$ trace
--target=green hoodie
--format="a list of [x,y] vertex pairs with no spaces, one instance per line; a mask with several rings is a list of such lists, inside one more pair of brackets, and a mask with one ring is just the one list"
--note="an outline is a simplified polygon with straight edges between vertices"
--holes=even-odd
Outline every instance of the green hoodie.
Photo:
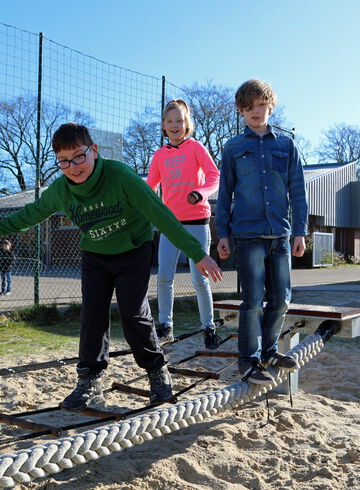
[[57,179],[44,191],[39,199],[0,221],[0,235],[6,235],[25,230],[45,220],[56,212],[61,211],[81,230],[80,249],[105,254],[118,254],[138,247],[146,241],[152,240],[153,234],[152,223],[176,246],[196,263],[206,256],[199,242],[183,228],[181,224],[146,183],[127,166],[121,162],[103,159],[99,156],[92,174],[84,183],[74,184],[63,175]]

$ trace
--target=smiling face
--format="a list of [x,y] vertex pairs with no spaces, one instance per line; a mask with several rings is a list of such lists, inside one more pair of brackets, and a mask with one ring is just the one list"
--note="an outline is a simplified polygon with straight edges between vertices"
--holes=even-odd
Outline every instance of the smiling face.
[[241,114],[244,118],[246,124],[255,132],[261,135],[266,134],[267,130],[268,119],[272,112],[272,107],[261,97],[253,100],[250,107],[242,108],[238,107]]
[[176,146],[183,142],[186,138],[187,129],[184,111],[180,108],[174,108],[167,111],[164,116],[162,125],[164,131],[169,139],[170,144]]
[[[77,184],[80,184],[84,182],[89,178],[93,171],[95,165],[95,161],[98,157],[98,149],[96,144],[92,144],[91,147],[87,153],[84,163],[76,165],[72,162],[68,168],[63,168],[61,169],[68,179]],[[85,153],[88,148],[85,144],[83,145],[79,145],[74,148],[60,149],[56,156],[58,162],[65,160],[72,160],[77,156]]]

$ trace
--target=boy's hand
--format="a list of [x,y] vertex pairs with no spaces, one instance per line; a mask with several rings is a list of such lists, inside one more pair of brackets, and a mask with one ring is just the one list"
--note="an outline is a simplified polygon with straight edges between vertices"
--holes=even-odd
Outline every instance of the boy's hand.
[[230,249],[229,242],[228,238],[221,238],[218,243],[217,248],[218,253],[220,258],[223,259],[227,259],[230,255]]
[[196,263],[196,266],[201,275],[202,275],[206,277],[212,276],[211,277],[214,281],[215,282],[222,279],[222,274],[221,270],[216,263],[210,256],[206,255],[202,260]]
[[305,241],[305,237],[301,236],[297,236],[299,237],[294,237],[294,239],[292,249],[292,255],[298,257],[302,257],[304,253],[306,248]]

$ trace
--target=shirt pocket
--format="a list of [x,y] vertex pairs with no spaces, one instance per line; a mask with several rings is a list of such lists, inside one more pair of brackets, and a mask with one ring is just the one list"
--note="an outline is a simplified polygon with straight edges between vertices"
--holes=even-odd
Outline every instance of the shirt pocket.
[[289,155],[287,152],[277,150],[273,150],[272,152],[271,150],[272,165],[272,169],[280,173],[281,174],[286,174],[288,173],[288,169]]
[[255,163],[255,155],[253,151],[249,150],[244,150],[234,155],[234,157],[236,161],[236,166],[237,174],[240,175],[248,175],[254,172],[256,168]]

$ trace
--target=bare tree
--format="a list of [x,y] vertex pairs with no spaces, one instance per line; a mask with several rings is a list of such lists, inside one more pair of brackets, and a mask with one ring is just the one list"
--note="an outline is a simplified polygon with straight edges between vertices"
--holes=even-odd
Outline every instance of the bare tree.
[[154,153],[159,148],[160,138],[160,117],[152,108],[145,108],[144,112],[131,121],[124,135],[123,149],[124,161],[133,168],[135,172],[142,175],[147,173]]
[[344,123],[337,123],[329,128],[328,130],[323,131],[323,137],[317,150],[320,163],[332,161],[334,162],[341,163],[351,162],[360,159],[360,127],[356,126],[348,125]]
[[[37,99],[33,94],[28,93],[14,98],[0,101],[0,168],[7,177],[9,184],[15,181],[20,190],[24,191],[33,186],[35,182],[36,166],[36,138],[37,116]],[[93,120],[88,116],[78,111],[73,111],[59,102],[52,103],[44,101],[42,105],[41,119],[40,162],[40,186],[50,182],[58,170],[53,164],[55,158],[52,152],[51,143],[52,134],[59,125],[70,120],[89,125]]]
[[216,164],[219,165],[224,145],[229,138],[237,134],[237,117],[234,102],[234,90],[230,88],[215,85],[210,82],[203,86],[195,83],[190,87],[184,87],[187,101],[191,108],[196,127],[194,136],[205,145]]
[[303,165],[307,165],[310,163],[310,159],[314,156],[314,153],[312,149],[311,142],[299,134],[295,134],[295,139],[300,158]]

